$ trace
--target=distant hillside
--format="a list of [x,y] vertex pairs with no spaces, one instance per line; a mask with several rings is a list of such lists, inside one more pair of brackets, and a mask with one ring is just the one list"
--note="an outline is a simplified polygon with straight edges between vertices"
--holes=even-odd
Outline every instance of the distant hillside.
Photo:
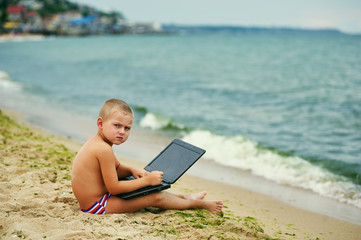
[[164,31],[171,33],[188,33],[190,34],[201,33],[205,34],[209,33],[233,33],[237,34],[237,33],[241,34],[248,33],[308,33],[312,34],[312,33],[335,34],[341,34],[340,30],[334,29],[304,29],[300,28],[272,27],[254,27],[232,26],[223,25],[225,26],[200,25],[191,26],[189,25],[185,25],[163,24],[162,27]]

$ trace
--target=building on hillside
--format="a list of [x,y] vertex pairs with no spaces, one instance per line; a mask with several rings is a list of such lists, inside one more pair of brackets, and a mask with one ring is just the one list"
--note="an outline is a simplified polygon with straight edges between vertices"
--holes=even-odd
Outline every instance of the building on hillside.
[[7,10],[7,19],[8,21],[4,23],[3,27],[6,32],[21,32],[23,31],[22,26],[23,28],[22,24],[25,23],[26,19],[26,9],[24,6],[20,5],[9,5],[6,10]]
[[83,15],[79,12],[75,11],[70,11],[65,13],[59,14],[55,14],[51,16],[49,16],[43,19],[43,27],[44,31],[48,34],[63,35],[73,35],[75,34],[70,34],[70,26],[69,21],[74,18],[78,18],[82,16]]
[[26,19],[25,20],[26,9],[24,6],[20,5],[9,5],[7,8],[8,20],[9,22],[24,23]]
[[121,26],[125,29],[125,33],[134,34],[154,34],[161,33],[163,32],[162,27],[160,24],[156,23],[137,23],[124,21],[120,26]]
[[71,27],[71,30],[79,35],[91,35],[98,34],[98,29],[99,25],[98,22],[98,17],[95,15],[90,15],[88,16],[71,19],[69,22]]
[[42,31],[42,19],[39,14],[35,11],[30,11],[26,13],[26,22],[24,25],[24,30],[25,32],[29,32],[38,33]]

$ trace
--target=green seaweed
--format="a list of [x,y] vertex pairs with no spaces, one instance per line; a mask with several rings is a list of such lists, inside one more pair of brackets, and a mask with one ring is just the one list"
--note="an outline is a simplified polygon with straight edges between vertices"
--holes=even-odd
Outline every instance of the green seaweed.
[[[67,180],[68,182],[71,178],[70,173],[70,167],[72,159],[75,157],[75,153],[71,151],[63,144],[55,142],[44,134],[32,131],[24,124],[16,121],[6,115],[0,109],[0,141],[1,155],[6,154],[12,154],[16,159],[22,163],[22,166],[27,166],[31,169],[35,170],[44,168],[53,169],[55,170],[53,176],[49,176],[49,181],[54,183],[59,179]],[[2,161],[1,163],[6,166],[10,165]]]

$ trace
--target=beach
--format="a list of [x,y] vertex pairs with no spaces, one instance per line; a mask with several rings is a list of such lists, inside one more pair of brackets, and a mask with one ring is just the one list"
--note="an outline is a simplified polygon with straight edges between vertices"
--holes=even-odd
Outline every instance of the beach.
[[[2,109],[0,125],[0,142],[1,146],[0,159],[0,168],[2,173],[0,177],[0,197],[1,201],[0,232],[1,239],[147,239],[358,239],[361,234],[361,226],[304,210],[292,207],[274,198],[245,189],[195,177],[186,174],[177,181],[169,191],[177,193],[189,193],[201,191],[207,191],[206,199],[224,200],[225,206],[221,215],[217,215],[206,211],[194,210],[179,211],[173,210],[162,211],[155,208],[151,208],[128,214],[111,214],[103,216],[97,216],[81,212],[72,191],[70,181],[72,160],[82,143],[47,132],[19,120],[20,114]],[[142,168],[145,163],[118,156],[121,163]]]
[[26,41],[39,41],[44,39],[45,37],[45,36],[38,34],[1,34],[0,37],[0,42],[9,42],[13,41],[17,42]]

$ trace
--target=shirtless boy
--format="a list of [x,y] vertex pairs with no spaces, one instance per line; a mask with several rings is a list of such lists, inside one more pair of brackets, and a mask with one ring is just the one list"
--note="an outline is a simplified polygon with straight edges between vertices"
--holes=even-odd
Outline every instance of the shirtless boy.
[[[211,212],[220,213],[223,206],[223,201],[208,201],[204,200],[205,192],[196,193],[187,195],[175,194],[164,191],[128,200],[123,200],[115,195],[132,191],[150,185],[158,185],[162,182],[163,173],[158,171],[150,172],[121,164],[115,156],[112,147],[114,145],[119,145],[125,142],[129,135],[133,121],[133,112],[129,105],[122,100],[114,99],[110,99],[104,103],[100,111],[97,121],[98,130],[97,134],[88,139],[79,151],[74,160],[72,174],[72,184],[73,192],[80,204],[82,211],[95,214],[116,213],[133,212],[148,207],[157,207],[161,209],[206,209]],[[135,176],[135,180],[127,181],[118,181],[121,179],[131,175]]]

